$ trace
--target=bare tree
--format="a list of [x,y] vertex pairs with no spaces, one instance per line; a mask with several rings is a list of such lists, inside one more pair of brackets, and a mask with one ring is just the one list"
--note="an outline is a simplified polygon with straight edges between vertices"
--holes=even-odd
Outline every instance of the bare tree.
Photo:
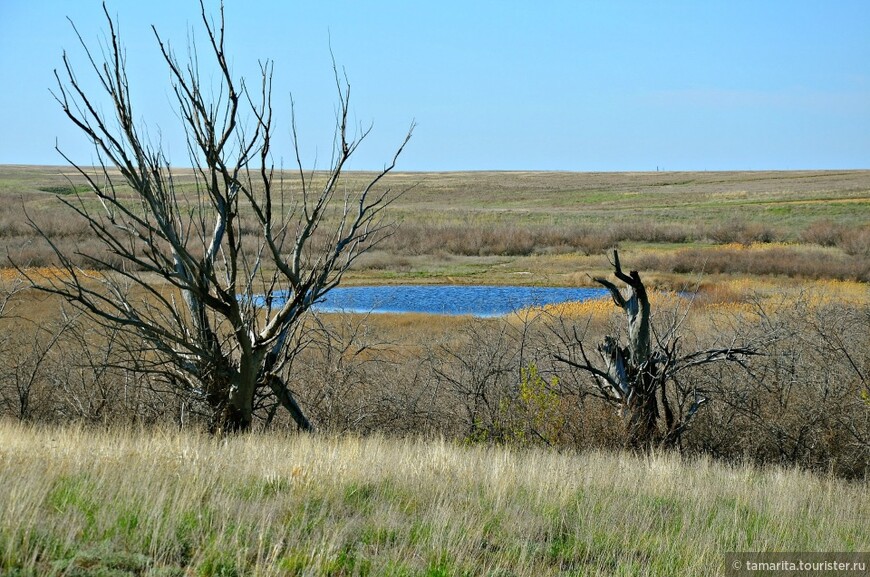
[[[753,346],[739,346],[734,342],[724,347],[685,353],[681,352],[680,319],[676,317],[661,335],[652,329],[649,296],[638,272],[623,273],[618,252],[614,250],[612,263],[615,277],[627,287],[625,293],[605,277],[593,279],[608,290],[615,304],[625,312],[627,323],[627,343],[623,346],[616,337],[607,336],[597,348],[597,361],[593,362],[579,337],[562,339],[569,353],[554,355],[555,359],[592,377],[596,395],[616,408],[625,425],[625,445],[637,448],[678,445],[693,416],[708,399],[703,392],[681,380],[685,371],[693,367],[721,361],[744,363],[747,358],[761,353]],[[668,387],[672,385],[676,389],[672,395]]]
[[[137,125],[126,67],[126,57],[113,20],[103,5],[109,32],[100,60],[75,30],[99,86],[98,94],[87,92],[65,52],[55,94],[66,115],[93,143],[101,167],[89,170],[64,157],[86,181],[90,190],[63,202],[82,217],[110,255],[81,254],[98,273],[75,266],[64,250],[44,235],[59,258],[64,273],[47,279],[30,278],[39,289],[60,295],[81,308],[108,329],[120,328],[138,336],[143,350],[131,351],[136,367],[208,408],[212,431],[246,430],[253,425],[255,400],[266,392],[288,411],[301,430],[313,428],[286,382],[286,368],[298,348],[291,345],[310,307],[338,284],[355,259],[394,230],[383,213],[398,194],[381,185],[411,136],[414,124],[386,167],[352,189],[343,175],[345,165],[371,130],[362,126],[355,136],[348,134],[350,85],[334,66],[338,98],[333,156],[329,170],[307,172],[300,157],[294,117],[292,128],[297,174],[291,181],[275,170],[272,158],[272,63],[262,63],[256,89],[233,77],[226,57],[223,6],[216,24],[200,0],[201,18],[207,40],[208,59],[199,56],[195,42],[188,45],[188,59],[182,62],[152,26],[159,50],[170,72],[172,89],[185,130],[194,179],[191,185],[184,185],[160,146],[150,143],[148,127]],[[213,69],[202,67],[205,60],[212,61]]]
[[466,324],[450,335],[450,343],[441,343],[429,349],[426,355],[432,379],[438,389],[444,389],[448,398],[449,420],[463,428],[458,432],[468,440],[509,440],[510,435],[506,432],[507,408],[522,366],[520,336],[512,325],[506,322],[482,322]]

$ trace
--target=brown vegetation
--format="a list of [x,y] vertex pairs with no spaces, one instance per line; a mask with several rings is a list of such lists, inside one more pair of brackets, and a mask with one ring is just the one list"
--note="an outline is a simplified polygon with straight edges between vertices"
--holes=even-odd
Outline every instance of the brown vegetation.
[[787,276],[796,278],[852,280],[870,283],[870,258],[864,257],[851,258],[845,254],[819,247],[753,244],[748,246],[735,244],[705,248],[683,248],[672,252],[646,255],[638,259],[638,266],[646,270],[678,273],[737,274]]
[[[868,172],[836,173],[723,173],[671,175],[483,173],[465,174],[390,174],[386,183],[397,189],[417,185],[393,204],[393,215],[402,222],[397,233],[359,261],[347,278],[356,282],[501,282],[583,284],[608,271],[604,250],[616,246],[653,287],[698,291],[686,324],[685,346],[710,349],[731,336],[776,334],[765,356],[754,360],[751,373],[735,368],[690,371],[688,381],[711,399],[683,436],[683,451],[762,463],[790,463],[849,477],[866,477],[870,458],[870,405],[868,345]],[[616,446],[620,421],[608,406],[588,394],[588,380],[551,361],[561,343],[556,331],[576,328],[584,342],[597,343],[624,323],[606,302],[547,308],[525,317],[489,320],[398,315],[360,317],[325,315],[307,322],[308,347],[293,366],[291,388],[316,425],[326,431],[440,436],[469,442],[585,448]],[[100,371],[105,342],[77,319],[58,320],[58,302],[38,301],[28,292],[18,294],[7,308],[0,401],[6,417],[43,422],[160,423],[196,428],[206,421],[207,409],[161,390],[155,383],[110,364]],[[42,169],[4,168],[0,188],[21,200],[0,204],[0,241],[19,262],[51,263],[47,250],[20,221],[20,206],[65,247],[94,248],[84,223],[61,217],[53,202],[55,194],[38,188],[65,185],[65,176]],[[652,293],[658,327],[688,303]],[[265,405],[257,406],[257,426],[284,427],[288,421]],[[240,216],[243,239],[255,240],[257,227],[246,214]],[[371,175],[348,173],[349,184]]]
[[[612,304],[544,309],[498,319],[404,315],[320,315],[306,325],[310,344],[294,363],[289,385],[320,431],[436,436],[465,442],[576,448],[621,448],[621,419],[607,403],[591,394],[589,377],[553,360],[553,352],[563,352],[564,334],[575,335],[588,344],[624,330],[624,320]],[[691,367],[681,377],[683,385],[703,392],[708,401],[681,437],[684,454],[708,454],[724,460],[797,465],[846,477],[866,477],[870,463],[870,349],[867,345],[870,311],[862,285],[844,286],[784,289],[776,284],[764,295],[730,286],[727,293],[704,291],[694,300],[653,293],[652,329],[662,335],[676,318],[681,320],[682,343],[687,351],[720,348],[736,339],[768,343],[747,367]],[[5,417],[35,422],[114,424],[148,423],[196,429],[208,423],[208,410],[159,387],[158,383],[115,366],[111,356],[124,342],[112,345],[75,317],[56,321],[57,302],[38,301],[27,290],[14,296],[0,321],[6,340],[0,382],[0,409]],[[263,406],[257,409],[257,427],[293,427],[290,419]],[[670,399],[675,408],[681,401],[675,396]]]

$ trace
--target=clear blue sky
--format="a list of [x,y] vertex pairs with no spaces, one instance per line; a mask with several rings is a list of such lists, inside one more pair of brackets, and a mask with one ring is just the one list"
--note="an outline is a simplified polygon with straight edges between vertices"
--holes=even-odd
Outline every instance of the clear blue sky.
[[[870,168],[870,1],[573,1],[340,1],[226,0],[228,47],[235,74],[256,74],[258,58],[275,62],[274,102],[285,165],[293,157],[288,147],[290,93],[294,96],[305,162],[328,161],[335,101],[330,65],[329,43],[352,84],[352,112],[359,123],[375,125],[368,145],[361,149],[352,168],[367,169],[381,167],[413,119],[419,126],[398,168],[406,170],[649,170]],[[64,117],[48,92],[65,47],[84,72],[85,58],[65,17],[72,17],[88,42],[96,42],[105,28],[99,0],[0,0],[0,67],[4,86],[0,96],[0,163],[61,164],[54,143],[83,163],[92,159],[89,146]],[[199,24],[196,0],[112,0],[107,6],[119,18],[138,115],[161,135],[176,164],[186,163],[172,110],[167,76],[149,28],[152,23],[181,50],[189,26]]]

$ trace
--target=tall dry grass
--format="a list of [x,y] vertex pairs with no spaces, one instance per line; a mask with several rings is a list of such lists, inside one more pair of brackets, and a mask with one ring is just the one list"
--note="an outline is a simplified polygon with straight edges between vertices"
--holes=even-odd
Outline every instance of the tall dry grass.
[[633,264],[643,270],[661,271],[682,274],[735,274],[766,275],[813,279],[853,280],[863,282],[870,282],[870,257],[863,255],[850,256],[828,247],[802,246],[779,243],[753,243],[748,245],[733,243],[720,246],[684,248],[665,253],[648,251]]
[[625,454],[555,452],[457,445],[441,440],[389,440],[382,437],[250,435],[219,439],[170,430],[97,430],[24,426],[0,422],[0,573],[7,575],[444,575],[721,575],[726,551],[867,551],[870,546],[868,487],[788,469],[719,464],[703,458],[684,461],[672,454],[641,457]]

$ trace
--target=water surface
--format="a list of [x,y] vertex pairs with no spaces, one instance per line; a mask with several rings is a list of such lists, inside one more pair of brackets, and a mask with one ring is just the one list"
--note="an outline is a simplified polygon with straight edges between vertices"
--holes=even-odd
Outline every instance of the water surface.
[[409,285],[388,286],[366,286],[340,287],[333,290],[320,302],[315,305],[314,309],[323,312],[382,313],[424,313],[450,315],[471,315],[484,317],[504,315],[529,306],[602,298],[608,296],[605,288],[570,288],[513,286]]

